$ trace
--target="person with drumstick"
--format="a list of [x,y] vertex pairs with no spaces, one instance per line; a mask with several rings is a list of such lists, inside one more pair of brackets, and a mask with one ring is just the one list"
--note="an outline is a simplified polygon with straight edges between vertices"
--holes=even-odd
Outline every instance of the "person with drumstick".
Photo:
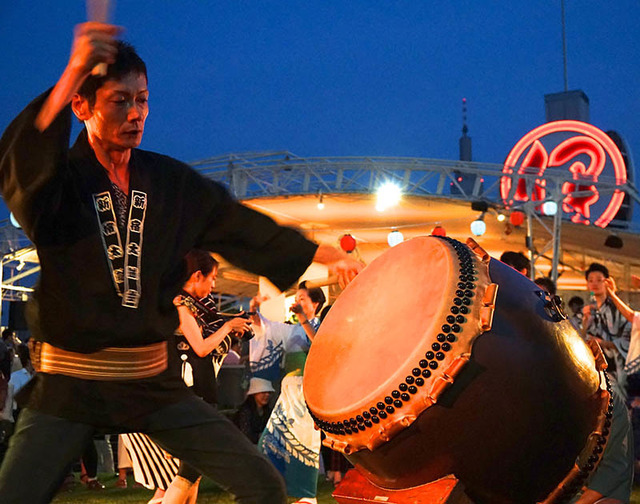
[[[149,111],[149,89],[145,64],[133,47],[117,39],[122,28],[92,21],[76,26],[69,61],[55,87],[33,100],[10,124],[0,140],[0,189],[5,202],[37,250],[41,268],[39,282],[29,306],[32,357],[37,374],[18,396],[22,410],[0,471],[0,500],[5,504],[41,504],[51,501],[66,473],[66,469],[96,432],[143,432],[178,459],[185,460],[230,491],[243,504],[284,504],[287,498],[281,476],[247,438],[217,410],[195,395],[180,378],[168,371],[167,339],[179,325],[178,309],[172,304],[187,279],[183,258],[193,248],[216,252],[237,266],[269,278],[281,291],[289,287],[314,261],[325,265],[346,284],[362,267],[337,248],[319,244],[232,199],[225,187],[208,179],[177,159],[139,149]],[[85,125],[75,144],[68,148],[73,115]],[[106,74],[91,74],[98,64],[107,64]]]
[[[298,286],[292,310],[296,315],[299,323],[294,325],[271,321],[259,314],[252,316],[256,334],[250,345],[282,345],[285,352],[285,377],[282,382],[280,394],[259,442],[259,447],[267,456],[284,477],[286,482],[288,495],[297,498],[300,504],[316,504],[316,500],[320,450],[321,446],[320,433],[315,427],[305,403],[302,387],[302,378],[306,357],[320,322],[318,316],[326,300],[321,288],[308,288],[305,281]],[[249,310],[254,311],[266,298],[258,297],[252,300]],[[286,458],[283,453],[290,454]]]

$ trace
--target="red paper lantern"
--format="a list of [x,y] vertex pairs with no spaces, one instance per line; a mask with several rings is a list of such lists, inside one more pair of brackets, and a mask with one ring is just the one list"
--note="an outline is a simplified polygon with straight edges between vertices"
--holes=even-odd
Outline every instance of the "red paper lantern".
[[350,253],[354,250],[356,246],[356,242],[355,238],[351,235],[350,234],[346,234],[341,237],[340,242],[340,246],[345,252]]
[[431,233],[431,235],[435,236],[446,237],[446,232],[445,228],[439,225],[436,225],[433,229]]
[[513,211],[510,216],[510,221],[513,225],[517,227],[522,225],[524,223],[525,217],[524,213],[520,211]]

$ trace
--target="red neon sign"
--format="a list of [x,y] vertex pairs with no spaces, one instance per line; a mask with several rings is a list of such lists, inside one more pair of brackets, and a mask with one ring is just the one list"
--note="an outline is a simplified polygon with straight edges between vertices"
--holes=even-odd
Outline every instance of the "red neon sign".
[[[616,188],[608,202],[602,199],[594,184],[609,165],[613,168],[616,185],[626,184],[626,168],[621,153],[609,136],[599,129],[589,124],[578,121],[565,120],[548,123],[536,128],[527,134],[516,144],[507,157],[502,172],[511,175],[517,169],[517,174],[532,174],[541,178],[536,178],[531,190],[527,191],[525,178],[516,179],[516,186],[512,187],[512,177],[502,177],[500,184],[501,197],[507,206],[511,206],[517,201],[524,202],[529,200],[542,202],[546,196],[546,181],[543,177],[546,168],[568,169],[574,182],[565,182],[560,189],[565,196],[562,202],[564,212],[570,215],[572,222],[588,224],[592,222],[597,226],[606,227],[619,210],[624,198],[624,193]],[[569,134],[569,138],[557,143],[558,136],[566,137]]]

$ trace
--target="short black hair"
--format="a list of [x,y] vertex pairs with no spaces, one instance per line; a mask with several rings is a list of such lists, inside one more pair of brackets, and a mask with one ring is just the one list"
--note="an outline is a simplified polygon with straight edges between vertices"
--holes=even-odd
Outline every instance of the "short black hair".
[[192,249],[187,254],[185,258],[187,267],[187,276],[188,278],[199,270],[204,276],[209,275],[219,264],[217,260],[207,251],[196,249]]
[[115,62],[107,66],[107,71],[105,75],[89,75],[85,80],[77,93],[87,100],[92,107],[95,103],[97,90],[107,81],[112,80],[119,80],[131,73],[135,73],[143,75],[148,81],[146,65],[137,53],[134,47],[129,43],[122,41],[116,41],[118,51]]
[[580,307],[584,306],[584,300],[579,296],[573,296],[568,302],[569,307]]
[[585,279],[589,280],[588,279],[588,275],[593,272],[601,272],[605,278],[609,278],[610,274],[609,275],[609,270],[603,264],[597,263],[592,263],[588,268],[585,273]]
[[5,340],[6,340],[13,337],[14,333],[13,329],[7,328],[2,331],[2,339]]
[[540,277],[536,279],[535,278],[534,283],[542,288],[552,295],[555,295],[557,291],[556,286],[552,279],[548,277]]
[[303,289],[307,291],[311,301],[318,304],[315,311],[316,316],[319,313],[323,306],[326,301],[325,295],[321,288],[318,287],[312,288],[307,287],[305,280],[298,285],[298,290]]
[[528,276],[530,270],[530,262],[528,258],[523,254],[519,252],[510,251],[506,251],[500,256],[500,261],[512,267],[518,271],[525,270]]

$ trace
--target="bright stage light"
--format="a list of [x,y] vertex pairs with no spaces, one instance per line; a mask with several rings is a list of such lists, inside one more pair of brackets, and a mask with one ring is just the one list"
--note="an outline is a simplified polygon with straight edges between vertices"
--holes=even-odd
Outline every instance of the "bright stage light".
[[376,194],[377,199],[376,204],[376,209],[379,211],[383,211],[386,209],[396,205],[400,202],[402,195],[402,191],[399,186],[391,182],[387,182],[378,187]]
[[499,212],[496,217],[498,222],[502,222],[506,220],[506,215],[503,213]]

